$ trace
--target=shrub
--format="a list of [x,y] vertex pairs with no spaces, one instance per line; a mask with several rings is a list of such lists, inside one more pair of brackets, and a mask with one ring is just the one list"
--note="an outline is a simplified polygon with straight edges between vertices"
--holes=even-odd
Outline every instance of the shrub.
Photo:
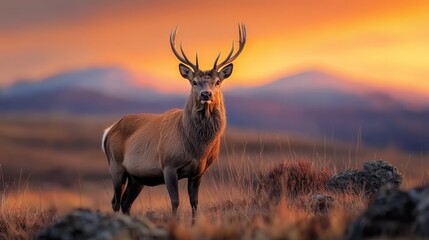
[[283,196],[295,198],[297,196],[301,194],[305,194],[317,192],[323,190],[327,180],[331,177],[331,173],[327,168],[317,169],[310,161],[300,160],[299,161],[287,162],[282,163],[275,166],[265,174],[260,174],[256,189],[257,194],[268,197],[268,200],[273,200],[278,201]]

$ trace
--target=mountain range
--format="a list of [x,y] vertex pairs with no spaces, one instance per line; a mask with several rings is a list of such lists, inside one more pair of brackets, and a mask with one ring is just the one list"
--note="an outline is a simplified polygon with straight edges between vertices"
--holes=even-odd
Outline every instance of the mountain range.
[[[400,99],[391,94],[328,73],[317,71],[307,71],[290,76],[256,87],[237,87],[224,92],[229,126],[244,129],[253,129],[265,131],[281,131],[286,133],[319,139],[326,138],[349,142],[356,142],[358,138],[363,144],[380,147],[397,147],[408,151],[429,152],[429,129],[426,124],[429,120],[429,107],[424,107],[417,110],[406,101]],[[159,90],[149,84],[136,84],[141,80],[137,75],[118,67],[100,67],[64,72],[47,78],[34,81],[21,81],[0,91],[0,112],[44,112],[68,112],[76,114],[123,114],[141,112],[162,112],[173,107],[182,108],[186,98],[186,93],[171,94]],[[149,78],[142,82],[150,82]]]

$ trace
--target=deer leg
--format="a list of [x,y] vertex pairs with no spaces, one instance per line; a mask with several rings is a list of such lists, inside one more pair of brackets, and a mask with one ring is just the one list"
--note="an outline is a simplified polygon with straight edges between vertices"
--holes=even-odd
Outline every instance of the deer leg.
[[176,169],[165,168],[163,173],[166,186],[170,197],[172,208],[172,212],[174,216],[176,216],[178,205],[179,207],[179,201],[178,182],[178,178]]
[[130,213],[131,206],[135,200],[142,190],[143,189],[143,185],[136,181],[130,176],[128,178],[128,183],[126,188],[124,192],[121,204],[121,209],[124,214],[129,215]]
[[111,166],[110,169],[113,183],[114,193],[112,200],[112,208],[114,212],[115,212],[119,211],[120,207],[121,197],[124,187],[127,178],[127,174],[123,168],[116,168]]
[[192,178],[188,178],[188,192],[191,206],[192,210],[192,224],[195,224],[197,210],[198,204],[198,196],[199,188],[201,180],[201,176],[199,176]]

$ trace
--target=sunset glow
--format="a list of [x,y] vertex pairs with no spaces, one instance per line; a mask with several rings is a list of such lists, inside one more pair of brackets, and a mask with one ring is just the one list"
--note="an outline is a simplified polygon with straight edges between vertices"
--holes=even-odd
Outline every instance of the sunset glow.
[[235,70],[230,85],[260,84],[296,72],[315,69],[341,74],[368,84],[378,86],[388,85],[388,89],[403,89],[429,94],[429,27],[429,1],[342,1],[338,0],[320,1],[271,1],[263,4],[259,1],[223,1],[212,2],[190,1],[90,1],[68,1],[40,0],[23,2],[1,0],[0,5],[0,86],[7,86],[20,79],[39,79],[65,70],[108,65],[119,65],[159,81],[155,85],[162,89],[171,89],[183,87],[177,68],[178,62],[170,50],[168,42],[169,33],[179,25],[178,41],[182,40],[185,51],[192,57],[197,51],[203,68],[210,68],[218,52],[227,53],[231,46],[231,41],[238,39],[237,22],[246,23],[248,34],[248,42],[243,53],[235,62]]

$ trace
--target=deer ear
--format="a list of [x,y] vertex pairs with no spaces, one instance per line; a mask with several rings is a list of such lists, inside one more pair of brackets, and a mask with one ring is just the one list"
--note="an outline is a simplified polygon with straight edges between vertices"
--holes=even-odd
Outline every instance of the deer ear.
[[193,78],[193,73],[191,69],[185,65],[180,63],[179,66],[179,70],[182,77],[187,79],[190,80]]
[[221,69],[219,73],[219,77],[222,81],[223,80],[229,77],[232,73],[233,68],[233,64],[231,62],[230,64]]

